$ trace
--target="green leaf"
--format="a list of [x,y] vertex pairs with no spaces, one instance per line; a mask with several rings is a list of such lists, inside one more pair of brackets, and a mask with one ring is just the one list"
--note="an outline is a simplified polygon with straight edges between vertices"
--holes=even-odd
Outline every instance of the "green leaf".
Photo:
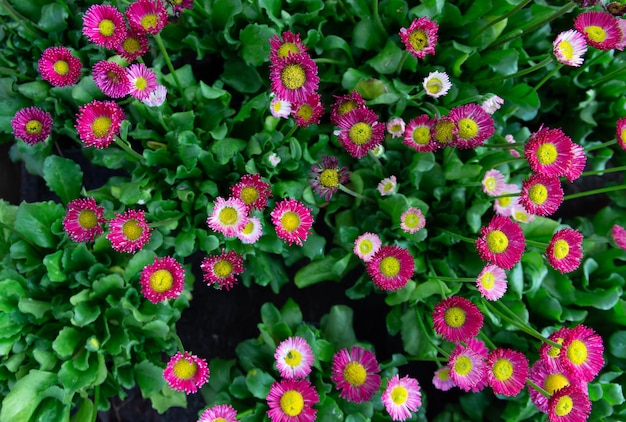
[[65,215],[65,211],[62,206],[51,201],[47,202],[31,203],[23,203],[19,205],[16,215],[15,229],[23,235],[25,239],[33,243],[38,246],[49,248],[53,248],[57,246],[59,242],[58,237],[51,232],[51,228],[54,223]]
[[92,302],[88,301],[84,301],[77,304],[74,310],[74,314],[71,320],[72,324],[79,327],[83,327],[91,323],[97,319],[100,314],[100,308]]
[[214,142],[211,147],[211,151],[215,154],[217,162],[223,165],[229,163],[237,153],[243,150],[247,146],[246,142],[240,139],[232,138],[226,138]]
[[272,376],[265,372],[259,369],[251,369],[246,375],[246,385],[253,396],[259,399],[265,399],[269,393],[272,383],[276,381]]
[[154,251],[143,249],[135,254],[130,260],[124,272],[124,279],[127,283],[134,277],[141,273],[142,269],[146,266],[153,263],[156,255]]
[[618,358],[622,359],[626,359],[626,331],[617,331],[610,336],[609,343],[609,350],[611,354]]
[[59,31],[64,31],[67,27],[67,23],[66,21],[69,15],[66,7],[59,3],[51,3],[42,7],[41,12],[41,17],[38,23],[39,27],[48,33]]
[[32,299],[33,298],[27,297],[21,297],[18,306],[20,311],[24,313],[33,315],[37,319],[41,319],[45,313],[49,311],[52,307],[51,303]]
[[181,391],[176,391],[172,389],[168,386],[164,386],[158,393],[154,394],[149,397],[153,408],[157,410],[161,415],[170,408],[173,407],[180,407],[187,408],[187,398],[185,393]]
[[190,230],[188,231],[183,231],[177,235],[175,242],[175,249],[177,254],[182,257],[186,257],[192,254],[195,250],[195,244],[196,236],[194,230]]
[[402,49],[394,42],[388,39],[387,43],[381,52],[367,62],[371,66],[379,73],[384,74],[390,74],[396,71],[402,57],[403,53]]
[[248,65],[242,61],[232,59],[225,62],[224,67],[224,72],[221,77],[224,82],[232,87],[237,91],[243,93],[255,93],[262,87],[263,81],[256,68]]
[[0,413],[0,422],[28,421],[31,417],[44,397],[41,393],[57,382],[57,375],[53,373],[36,370],[31,370],[29,373],[17,381],[13,386],[2,402]]
[[85,397],[81,402],[75,414],[71,416],[70,422],[81,422],[89,420],[92,418],[94,405],[91,399]]
[[230,27],[233,23],[234,17],[242,11],[242,4],[240,0],[214,0],[211,13],[211,22],[214,30]]
[[356,343],[356,337],[353,328],[353,311],[350,307],[343,305],[336,305],[331,308],[330,313],[323,317],[321,323],[321,329],[324,334],[324,337],[338,348],[348,347]]
[[303,320],[303,316],[300,308],[296,302],[292,298],[288,298],[283,306],[280,311],[282,319],[289,327],[293,332],[301,324]]
[[525,121],[532,120],[538,113],[540,106],[540,100],[533,88],[523,83],[518,83],[507,89],[502,91],[502,97],[513,109],[515,116]]
[[63,250],[59,250],[52,254],[46,255],[43,260],[43,263],[47,269],[47,273],[51,281],[56,282],[61,282],[67,280],[67,277],[64,272],[62,268],[61,259],[62,261]]
[[160,367],[148,360],[144,360],[134,366],[133,372],[138,385],[144,397],[149,397],[161,391],[166,385],[163,375],[163,368]]
[[353,42],[356,47],[366,50],[373,50],[382,47],[386,37],[383,37],[374,19],[368,16],[357,23],[354,28],[353,33]]
[[49,96],[49,92],[50,86],[47,82],[41,81],[35,81],[33,82],[29,82],[18,85],[17,88],[18,92],[31,100],[36,103],[43,102]]
[[240,33],[240,40],[243,45],[241,49],[241,53],[242,57],[247,64],[251,66],[260,66],[266,61],[270,51],[270,45],[268,41],[271,38],[276,34],[275,30],[264,24],[259,24],[253,23],[246,26]]
[[92,286],[94,293],[97,297],[104,297],[109,294],[114,292],[115,290],[119,290],[123,289],[124,285],[124,281],[122,277],[118,274],[109,274],[105,276],[100,278],[93,282]]
[[299,270],[294,277],[294,283],[300,288],[306,287],[323,281],[338,281],[340,278],[335,272],[333,267],[338,260],[327,254],[323,259],[309,263],[309,264]]

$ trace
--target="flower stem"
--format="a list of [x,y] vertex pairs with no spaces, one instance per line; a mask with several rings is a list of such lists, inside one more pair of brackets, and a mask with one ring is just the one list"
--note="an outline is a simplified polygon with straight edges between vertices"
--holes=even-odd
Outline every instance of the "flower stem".
[[453,277],[439,276],[436,275],[432,276],[426,276],[427,279],[434,279],[444,281],[448,281],[469,282],[475,282],[476,280],[475,278],[471,278],[467,277],[466,278],[460,277]]
[[519,162],[525,162],[526,160],[527,159],[520,157],[516,157],[518,158],[513,158],[506,160],[504,160],[493,165],[492,164],[492,168],[498,167],[498,166],[510,163]]
[[373,201],[373,199],[360,194],[348,188],[342,184],[338,184],[338,186],[339,190],[343,191],[343,192],[355,197],[356,198],[368,201]]
[[28,20],[20,14],[9,4],[4,0],[0,0],[0,6],[2,6],[10,17],[14,20],[33,36],[37,38],[41,38],[44,31],[35,24],[34,24]]
[[167,66],[175,82],[183,100],[186,104],[186,101],[183,89],[179,79],[173,66],[162,39],[159,33],[155,35],[154,34],[154,38],[160,51],[163,56]]
[[614,167],[606,169],[596,170],[586,171],[588,172],[584,172],[579,176],[581,177],[601,174],[609,173],[618,172],[626,170],[626,166],[621,166],[617,167]]
[[607,141],[603,143],[585,148],[585,152],[588,152],[599,149],[602,149],[609,146],[613,145],[617,143],[617,141],[616,139],[612,139],[614,140]]
[[608,81],[625,72],[626,72],[626,66],[622,66],[607,74],[589,83],[590,86],[593,86],[597,85],[602,84]]
[[287,133],[284,137],[284,139],[287,139],[291,137],[295,132],[298,128],[299,127],[294,121],[294,124]]
[[338,60],[327,58],[316,58],[312,60],[316,63],[323,63],[334,64],[342,66],[346,66],[347,64],[346,62]]
[[438,229],[442,232],[451,236],[455,237],[460,240],[464,241],[468,243],[474,244],[476,243],[476,239],[474,239],[460,235],[456,233],[443,229]]
[[372,0],[372,13],[374,17],[374,19],[378,27],[381,31],[381,34],[386,35],[387,33],[386,29],[381,20],[379,13],[379,9],[378,0]]
[[400,61],[399,60],[398,66],[396,70],[396,74],[398,75],[400,74],[405,62],[409,56],[410,52],[407,50],[406,49],[403,53],[403,54]]
[[176,343],[179,351],[180,353],[184,353],[186,351],[183,344],[181,339],[180,338],[176,333],[172,333],[172,336]]
[[523,8],[534,0],[522,0],[517,6],[505,13],[499,16],[495,19],[489,22],[485,25],[477,32],[476,36],[481,34],[487,29],[503,20],[508,18]]
[[427,340],[431,345],[436,350],[445,357],[447,358],[449,357],[449,353],[448,353],[437,345],[434,341],[429,334],[423,321],[416,308],[415,312],[415,316],[418,322],[423,333]]
[[536,93],[540,87],[544,84],[556,73],[563,67],[563,63],[558,63],[553,69],[544,76],[541,81],[537,83],[537,84],[533,89]]
[[535,241],[528,239],[526,239],[526,244],[532,246],[538,247],[539,248],[546,249],[548,245],[542,242]]
[[545,397],[548,398],[551,396],[549,392],[548,392],[532,381],[528,379],[527,381],[526,381],[528,385],[536,390]]
[[573,199],[588,196],[599,194],[626,189],[626,184],[619,185],[613,186],[582,192],[577,193],[564,196],[563,200]]
[[94,388],[94,399],[93,403],[94,405],[92,415],[91,422],[95,422],[97,421],[98,413],[98,405],[100,393],[100,385],[96,385]]
[[129,143],[123,140],[117,136],[115,136],[114,139],[116,144],[130,155],[135,158],[139,160],[141,164],[145,164],[145,158],[140,154],[133,150]]
[[524,146],[524,144],[518,143],[506,143],[490,144],[484,143],[486,144],[481,145],[481,147],[492,148],[512,148],[522,146]]
[[497,348],[494,343],[490,340],[488,336],[481,331],[478,332],[479,336],[485,343],[488,347],[492,349],[492,350]]
[[479,81],[475,82],[478,84],[489,84],[495,82],[513,78],[525,75],[531,73],[544,67],[549,64],[553,60],[551,56],[547,55],[542,61],[531,66],[527,68],[512,74],[499,76],[492,78]]

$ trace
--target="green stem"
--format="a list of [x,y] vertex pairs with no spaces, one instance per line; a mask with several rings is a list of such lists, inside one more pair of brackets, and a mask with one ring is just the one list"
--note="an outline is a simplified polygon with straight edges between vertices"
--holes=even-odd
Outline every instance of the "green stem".
[[427,279],[435,279],[443,281],[448,281],[469,282],[476,282],[476,278],[472,278],[466,277],[467,278],[457,277],[435,276],[437,275],[433,276],[426,276]]
[[614,140],[607,141],[603,143],[596,145],[590,146],[585,148],[585,152],[588,152],[593,151],[598,149],[602,149],[609,146],[613,145],[617,143],[617,141],[616,139],[612,139]]
[[406,356],[407,361],[428,361],[437,362],[435,363],[443,362],[447,363],[448,359],[449,358],[439,357],[422,357],[410,356]]
[[334,64],[342,66],[346,66],[347,64],[346,62],[328,58],[316,58],[312,60],[316,63],[325,63]]
[[368,201],[373,201],[373,199],[362,195],[348,188],[342,184],[338,184],[338,188],[345,193],[346,193],[356,198]]
[[505,164],[517,162],[526,162],[526,159],[521,157],[516,157],[518,158],[513,158],[506,160],[504,160],[495,164],[494,164],[490,167],[494,168]]
[[409,56],[410,52],[409,50],[405,50],[403,53],[403,54],[400,61],[399,60],[398,66],[396,70],[396,75],[398,75],[400,74],[405,62]]
[[139,160],[141,164],[145,164],[145,158],[140,154],[133,150],[129,143],[126,142],[117,136],[116,137],[115,135],[114,140],[116,144],[130,155],[135,158]]
[[257,409],[249,409],[242,412],[238,412],[237,414],[237,418],[238,420],[242,420],[243,419],[249,415],[250,415]]
[[485,343],[491,350],[498,348],[495,345],[486,334],[481,331],[479,331],[479,336]]
[[442,232],[449,235],[459,239],[468,243],[474,244],[476,243],[476,239],[474,239],[460,235],[456,233],[443,229],[438,229]]
[[584,172],[579,176],[582,177],[586,176],[595,175],[609,173],[618,172],[626,170],[626,166],[620,166],[618,167],[614,167],[606,169],[598,170],[594,170],[586,172]]
[[431,337],[429,332],[428,332],[424,323],[416,308],[415,312],[415,316],[419,324],[421,329],[425,336],[427,340],[439,353],[447,358],[448,356],[449,358],[449,353],[448,353],[437,345]]
[[508,143],[490,144],[486,144],[486,143],[480,146],[490,148],[512,148],[522,146],[524,146],[524,144],[518,143]]
[[338,2],[339,6],[343,9],[345,17],[346,15],[351,22],[353,26],[357,23],[355,19],[354,18],[353,13],[348,9],[343,1],[344,0],[338,0]]
[[175,82],[183,100],[186,104],[186,100],[182,86],[174,68],[171,61],[163,42],[159,32],[158,34],[154,35],[154,38],[160,51],[163,56],[167,66]]
[[529,239],[526,239],[526,244],[528,245],[537,247],[542,249],[546,249],[548,246],[546,243],[534,241]]
[[625,72],[626,72],[626,66],[622,66],[615,70],[589,83],[590,86],[593,86],[605,83],[606,82]]
[[24,17],[20,14],[9,4],[4,0],[0,0],[0,6],[2,6],[10,17],[14,20],[33,36],[37,38],[41,38],[45,31],[41,30],[37,25],[31,22]]
[[100,385],[96,385],[94,388],[94,405],[92,415],[91,422],[95,422],[97,421],[98,413],[98,405],[100,393]]
[[172,335],[177,345],[177,347],[180,353],[185,353],[185,351],[186,351],[182,342],[179,336],[175,333],[172,334]]
[[298,128],[299,126],[294,122],[293,126],[292,126],[288,132],[284,137],[284,139],[287,139],[291,137],[295,132]]
[[563,67],[563,63],[558,63],[552,70],[547,73],[537,85],[533,88],[533,89],[536,93],[541,86],[542,86],[555,74]]
[[381,35],[385,35],[388,33],[387,32],[384,25],[383,24],[379,14],[379,9],[378,0],[372,0],[372,8],[374,19],[378,27],[381,31]]
[[523,0],[515,7],[509,11],[499,16],[495,19],[489,22],[479,30],[476,36],[482,34],[485,30],[494,25],[505,19],[507,19],[511,16],[516,13],[523,8],[534,0]]
[[194,1],[194,5],[192,9],[188,11],[191,12],[197,12],[205,18],[207,19],[211,19],[212,17],[210,13],[206,11],[202,5],[198,1]]
[[535,383],[529,379],[526,381],[528,385],[536,390],[545,397],[548,398],[552,397],[551,396],[550,393],[545,390]]
[[610,192],[621,190],[626,188],[626,184],[621,184],[623,185],[619,185],[602,188],[583,192],[575,193],[576,194],[565,195],[563,199],[564,201],[566,200],[578,198],[588,196],[605,193]]
[[475,82],[478,84],[489,84],[495,82],[517,77],[525,75],[531,73],[544,67],[549,64],[553,60],[551,56],[547,55],[542,61],[531,66],[527,68],[512,74],[500,76],[488,79],[482,80]]

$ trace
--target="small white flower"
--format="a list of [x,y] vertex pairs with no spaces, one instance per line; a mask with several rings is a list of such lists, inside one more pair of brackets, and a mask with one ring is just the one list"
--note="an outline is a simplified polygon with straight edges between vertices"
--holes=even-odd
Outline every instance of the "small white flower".
[[372,150],[370,152],[373,156],[379,158],[384,155],[385,150],[383,146],[381,145],[379,145]]
[[165,100],[167,95],[167,91],[166,87],[162,85],[158,85],[155,90],[150,93],[149,97],[141,101],[146,105],[151,107],[155,107],[159,106],[163,104]]
[[427,95],[436,98],[446,95],[452,85],[447,74],[444,72],[435,71],[430,73],[423,81],[423,86]]
[[504,100],[500,97],[496,95],[493,95],[488,98],[483,102],[481,106],[486,113],[492,114],[499,109],[504,102]]
[[273,167],[275,167],[281,162],[281,158],[275,153],[271,153],[268,157],[268,160]]
[[387,130],[392,136],[392,138],[402,137],[404,133],[406,124],[402,118],[394,118],[387,123]]
[[270,110],[273,116],[277,118],[288,118],[290,115],[292,110],[292,106],[290,102],[285,100],[279,99],[278,97],[274,97],[271,101],[270,106]]
[[396,177],[392,175],[391,177],[385,178],[379,183],[377,188],[381,195],[382,196],[387,196],[395,194],[396,189],[397,185]]

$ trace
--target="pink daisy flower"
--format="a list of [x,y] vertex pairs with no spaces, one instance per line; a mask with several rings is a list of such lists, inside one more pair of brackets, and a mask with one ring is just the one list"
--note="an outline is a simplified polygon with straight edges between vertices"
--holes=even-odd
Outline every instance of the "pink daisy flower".
[[408,250],[395,245],[393,246],[382,246],[366,264],[367,271],[376,286],[382,290],[393,291],[403,288],[414,274],[414,260]]
[[481,145],[494,134],[495,128],[493,118],[480,106],[476,104],[467,104],[452,108],[448,115],[456,127],[455,147],[462,149],[468,149],[477,147]]
[[540,128],[540,130],[532,134],[525,146],[524,154],[533,172],[549,176],[564,176],[567,172],[569,166],[572,159],[572,140],[559,129]]
[[248,218],[248,222],[237,235],[238,239],[244,244],[252,244],[256,243],[262,234],[262,225],[260,219],[257,217],[252,216]]
[[248,209],[246,205],[241,199],[233,197],[226,200],[218,196],[214,203],[213,209],[207,220],[207,225],[213,230],[221,233],[227,237],[236,237],[248,223]]
[[494,264],[504,269],[509,270],[520,260],[525,248],[525,238],[520,226],[507,217],[501,216],[494,216],[487,227],[481,227],[481,235],[476,242],[476,246],[479,256],[484,260]]
[[510,217],[515,221],[521,223],[529,223],[535,219],[535,215],[531,214],[521,205],[518,204],[510,208]]
[[206,361],[188,352],[177,352],[169,361],[163,373],[164,378],[171,389],[184,392],[188,394],[194,393],[207,382],[210,375],[210,372]]
[[282,40],[277,33],[269,41],[271,46],[270,51],[270,58],[273,63],[292,55],[298,55],[302,53],[306,53],[308,49],[302,42],[299,34],[295,34],[290,31],[287,31],[282,34]]
[[292,104],[292,109],[291,114],[294,118],[298,126],[305,127],[314,124],[320,124],[320,119],[324,112],[324,109],[321,103],[321,96],[315,92],[307,95],[304,101],[297,101]]
[[385,124],[378,122],[378,117],[376,113],[366,108],[358,108],[348,113],[340,115],[337,119],[337,124],[340,128],[339,135],[339,142],[353,158],[361,158],[376,147],[381,144],[384,138],[385,130]]
[[295,243],[301,246],[311,232],[313,221],[311,210],[300,202],[293,198],[289,198],[277,203],[274,209],[270,214],[278,237],[291,244]]
[[119,134],[120,128],[122,123],[125,119],[125,114],[119,105],[113,101],[102,101],[94,100],[92,102],[79,107],[75,127],[82,142],[88,147],[92,146],[100,149],[108,147],[113,140],[115,136]]
[[548,176],[541,174],[531,174],[528,179],[523,181],[520,197],[520,202],[525,209],[531,214],[542,216],[548,216],[554,213],[559,207],[563,201],[564,194],[562,189],[560,179],[556,176]]
[[481,108],[487,113],[491,115],[501,108],[501,106],[504,102],[504,99],[496,95],[491,95],[481,104]]
[[578,268],[583,254],[582,245],[583,235],[578,231],[570,228],[566,228],[558,231],[554,234],[547,248],[546,253],[548,261],[552,267],[562,273],[567,273],[573,271]]
[[193,9],[193,1],[195,0],[168,0],[169,3],[172,7],[172,12],[176,15],[182,13],[184,9]]
[[328,202],[337,191],[340,184],[345,184],[349,179],[349,172],[347,167],[339,167],[337,158],[332,156],[323,156],[322,161],[315,164],[311,167],[310,176],[310,182],[314,191]]
[[106,95],[112,98],[121,98],[127,95],[130,90],[130,85],[128,77],[124,68],[116,63],[104,60],[96,63],[93,67],[92,76],[96,85]]
[[616,122],[616,139],[618,144],[622,149],[626,150],[626,117],[623,117]]
[[570,385],[558,390],[550,397],[548,404],[548,418],[549,422],[583,422],[587,421],[591,412],[591,402],[587,394],[586,388],[582,388],[578,386]]
[[290,337],[281,342],[276,349],[274,356],[276,360],[276,366],[282,378],[291,379],[303,378],[310,374],[314,359],[314,355],[309,345],[304,338],[298,337]]
[[433,309],[432,315],[435,332],[440,335],[446,340],[453,342],[460,342],[476,336],[482,327],[484,319],[483,315],[478,307],[468,300],[460,296],[451,296],[440,301]]
[[505,271],[497,266],[492,264],[487,264],[478,276],[476,282],[477,289],[485,299],[493,301],[501,298],[505,294],[508,285]]
[[504,175],[499,171],[495,169],[491,169],[486,172],[481,182],[483,192],[490,196],[497,196],[501,195],[504,189],[506,184]]
[[[483,360],[486,361],[489,354],[489,350],[486,346],[484,342],[480,340],[475,337],[471,337],[465,341],[465,345],[461,344],[457,344],[456,347],[457,348],[467,347],[482,357]],[[485,375],[481,380],[470,388],[469,392],[478,392],[482,390],[489,385],[488,380]]]
[[280,118],[286,118],[290,116],[292,111],[292,106],[291,102],[284,100],[274,96],[270,103],[270,111],[273,117]]
[[572,155],[572,159],[568,168],[565,175],[568,180],[572,182],[580,177],[585,168],[586,164],[586,157],[585,152],[583,147],[577,144],[572,143],[571,153]]
[[93,241],[95,238],[103,233],[103,229],[101,225],[105,223],[104,214],[104,207],[98,206],[94,198],[89,197],[76,199],[68,203],[68,210],[63,220],[63,225],[64,229],[70,238],[75,242],[86,242]]
[[331,112],[330,119],[333,124],[340,127],[340,129],[350,129],[350,124],[343,128],[340,124],[339,117],[344,116],[356,109],[367,109],[365,101],[361,95],[355,90],[348,94],[341,96],[335,96],[335,102],[331,106]]
[[[544,341],[538,349],[540,359],[551,365],[560,364],[559,356],[562,348],[558,348]],[[565,327],[561,327],[561,328],[549,335],[548,339],[562,346],[564,340],[566,336],[572,329]]]
[[222,250],[221,255],[216,255],[204,258],[201,264],[201,268],[203,272],[203,280],[209,285],[216,284],[220,290],[223,288],[228,291],[236,284],[236,275],[240,274],[244,271],[243,262],[243,256],[232,250],[228,251]]
[[411,412],[415,412],[421,405],[421,392],[418,380],[405,376],[401,378],[397,374],[387,381],[387,386],[382,394],[381,399],[388,413],[394,421],[403,421],[412,416]]
[[438,148],[442,148],[446,146],[455,146],[454,141],[456,140],[458,127],[455,122],[447,116],[443,116],[434,120],[431,127],[431,136],[435,142],[433,142],[434,146],[433,150]]
[[14,136],[22,140],[27,144],[31,146],[45,141],[52,131],[53,120],[50,114],[34,106],[21,109],[17,112],[11,121]]
[[141,102],[150,107],[157,107],[162,105],[165,101],[167,97],[167,90],[165,86],[159,84],[150,94],[146,99]]
[[434,151],[437,147],[432,136],[432,128],[434,121],[430,119],[428,115],[424,114],[410,120],[404,133],[403,144],[419,152],[427,152]]
[[393,174],[392,176],[382,179],[377,186],[377,190],[378,190],[381,196],[389,196],[395,194],[397,186],[397,179]]
[[148,33],[154,35],[158,34],[168,23],[168,12],[161,0],[137,0],[128,6],[125,13],[131,28],[140,33]]
[[142,63],[137,63],[130,66],[126,69],[126,72],[130,87],[129,92],[132,96],[140,100],[144,100],[148,98],[153,91],[157,88],[158,84],[154,71],[150,70]]
[[116,53],[125,59],[129,63],[131,63],[149,51],[149,43],[147,35],[145,33],[127,29],[124,38],[116,49]]
[[404,232],[409,233],[415,233],[420,230],[425,226],[425,219],[423,214],[421,210],[417,208],[413,207],[409,207],[400,217],[401,223],[401,228]]
[[305,102],[308,96],[316,92],[319,84],[319,78],[317,74],[317,64],[305,53],[295,55],[290,55],[275,62],[270,65],[271,90],[278,97],[292,103],[299,102]]
[[89,41],[105,48],[115,50],[125,37],[126,27],[123,15],[115,7],[110,5],[94,4],[87,9],[83,17],[83,27],[82,31]]
[[155,304],[163,301],[176,298],[181,294],[184,288],[184,281],[185,271],[181,264],[172,257],[165,257],[161,258],[155,257],[155,261],[151,264],[144,267],[140,276],[141,292],[149,301]]
[[626,229],[623,227],[616,224],[615,223],[612,227],[611,232],[611,236],[616,246],[622,249],[626,250]]
[[404,120],[399,117],[393,119],[388,122],[386,127],[388,132],[394,138],[403,137],[404,132],[406,126]]
[[572,29],[559,33],[553,43],[553,51],[555,56],[559,62],[569,66],[580,67],[584,61],[583,57],[587,51],[587,43],[584,36],[575,30]]
[[333,356],[331,380],[335,383],[336,387],[340,392],[339,396],[350,402],[360,403],[370,401],[379,388],[381,383],[381,379],[379,374],[380,368],[374,354],[370,351],[357,346],[352,346],[349,352],[345,347],[339,351]]
[[[559,362],[551,363],[541,360],[537,360],[531,367],[529,371],[529,380],[543,389],[551,396],[557,391],[569,385],[580,386],[584,384]],[[544,396],[541,392],[534,388],[528,388],[528,392],[531,400],[540,411],[546,413],[548,412],[548,398]]]
[[435,387],[436,388],[442,391],[447,391],[452,388],[457,386],[450,376],[450,368],[446,365],[435,371],[432,382]]
[[133,253],[141,249],[149,242],[151,229],[148,225],[145,219],[145,213],[141,210],[128,210],[121,214],[116,213],[116,217],[108,221],[109,232],[106,236],[111,242],[113,249],[119,252],[128,252]]
[[487,377],[489,385],[493,388],[494,393],[512,397],[520,393],[524,387],[528,376],[529,366],[528,361],[524,354],[518,351],[507,349],[499,348],[492,351],[487,358]]
[[355,241],[354,244],[353,252],[366,263],[372,260],[374,256],[378,251],[382,244],[381,240],[377,234],[366,232],[358,237]]
[[447,94],[452,85],[446,72],[433,71],[429,73],[424,79],[422,85],[425,91],[426,95],[434,98],[438,98]]
[[604,349],[602,339],[595,331],[583,325],[578,325],[566,333],[562,344],[562,348],[559,355],[561,361],[572,373],[576,377],[586,382],[591,382],[604,366],[604,362],[603,353]]
[[578,15],[574,21],[574,26],[576,30],[584,36],[588,44],[600,50],[610,50],[615,48],[620,42],[622,37],[622,33],[616,18],[609,13],[597,11],[587,11]]
[[267,403],[269,407],[267,414],[271,422],[312,422],[316,420],[317,410],[312,407],[319,402],[319,396],[309,381],[305,379],[299,380],[286,379],[273,383],[267,396]]
[[62,46],[57,46],[48,48],[44,50],[38,62],[38,69],[43,79],[58,87],[74,85],[77,82],[81,75],[82,64],[79,58],[73,55],[71,51],[67,48]]
[[230,187],[232,197],[240,199],[245,205],[250,212],[253,209],[263,210],[267,206],[268,200],[272,195],[270,184],[262,180],[260,174],[244,174],[238,183]]
[[231,406],[227,404],[223,404],[221,405],[217,405],[207,409],[202,413],[198,422],[237,422],[237,413],[235,409]]
[[487,367],[483,356],[469,348],[459,346],[454,349],[448,360],[448,366],[450,369],[450,376],[457,386],[463,390],[468,392],[476,385],[482,383],[486,376]]
[[438,36],[438,26],[436,22],[432,21],[427,17],[421,17],[418,19],[414,19],[408,29],[406,28],[401,28],[399,34],[402,41],[405,45],[408,51],[414,56],[419,59],[423,58],[428,54],[435,54],[435,47]]
[[521,206],[519,203],[519,195],[513,196],[505,196],[508,195],[514,195],[520,193],[520,187],[514,184],[505,184],[500,194],[500,197],[495,200],[494,205],[494,210],[497,215],[504,216],[511,216],[513,211],[516,206]]

